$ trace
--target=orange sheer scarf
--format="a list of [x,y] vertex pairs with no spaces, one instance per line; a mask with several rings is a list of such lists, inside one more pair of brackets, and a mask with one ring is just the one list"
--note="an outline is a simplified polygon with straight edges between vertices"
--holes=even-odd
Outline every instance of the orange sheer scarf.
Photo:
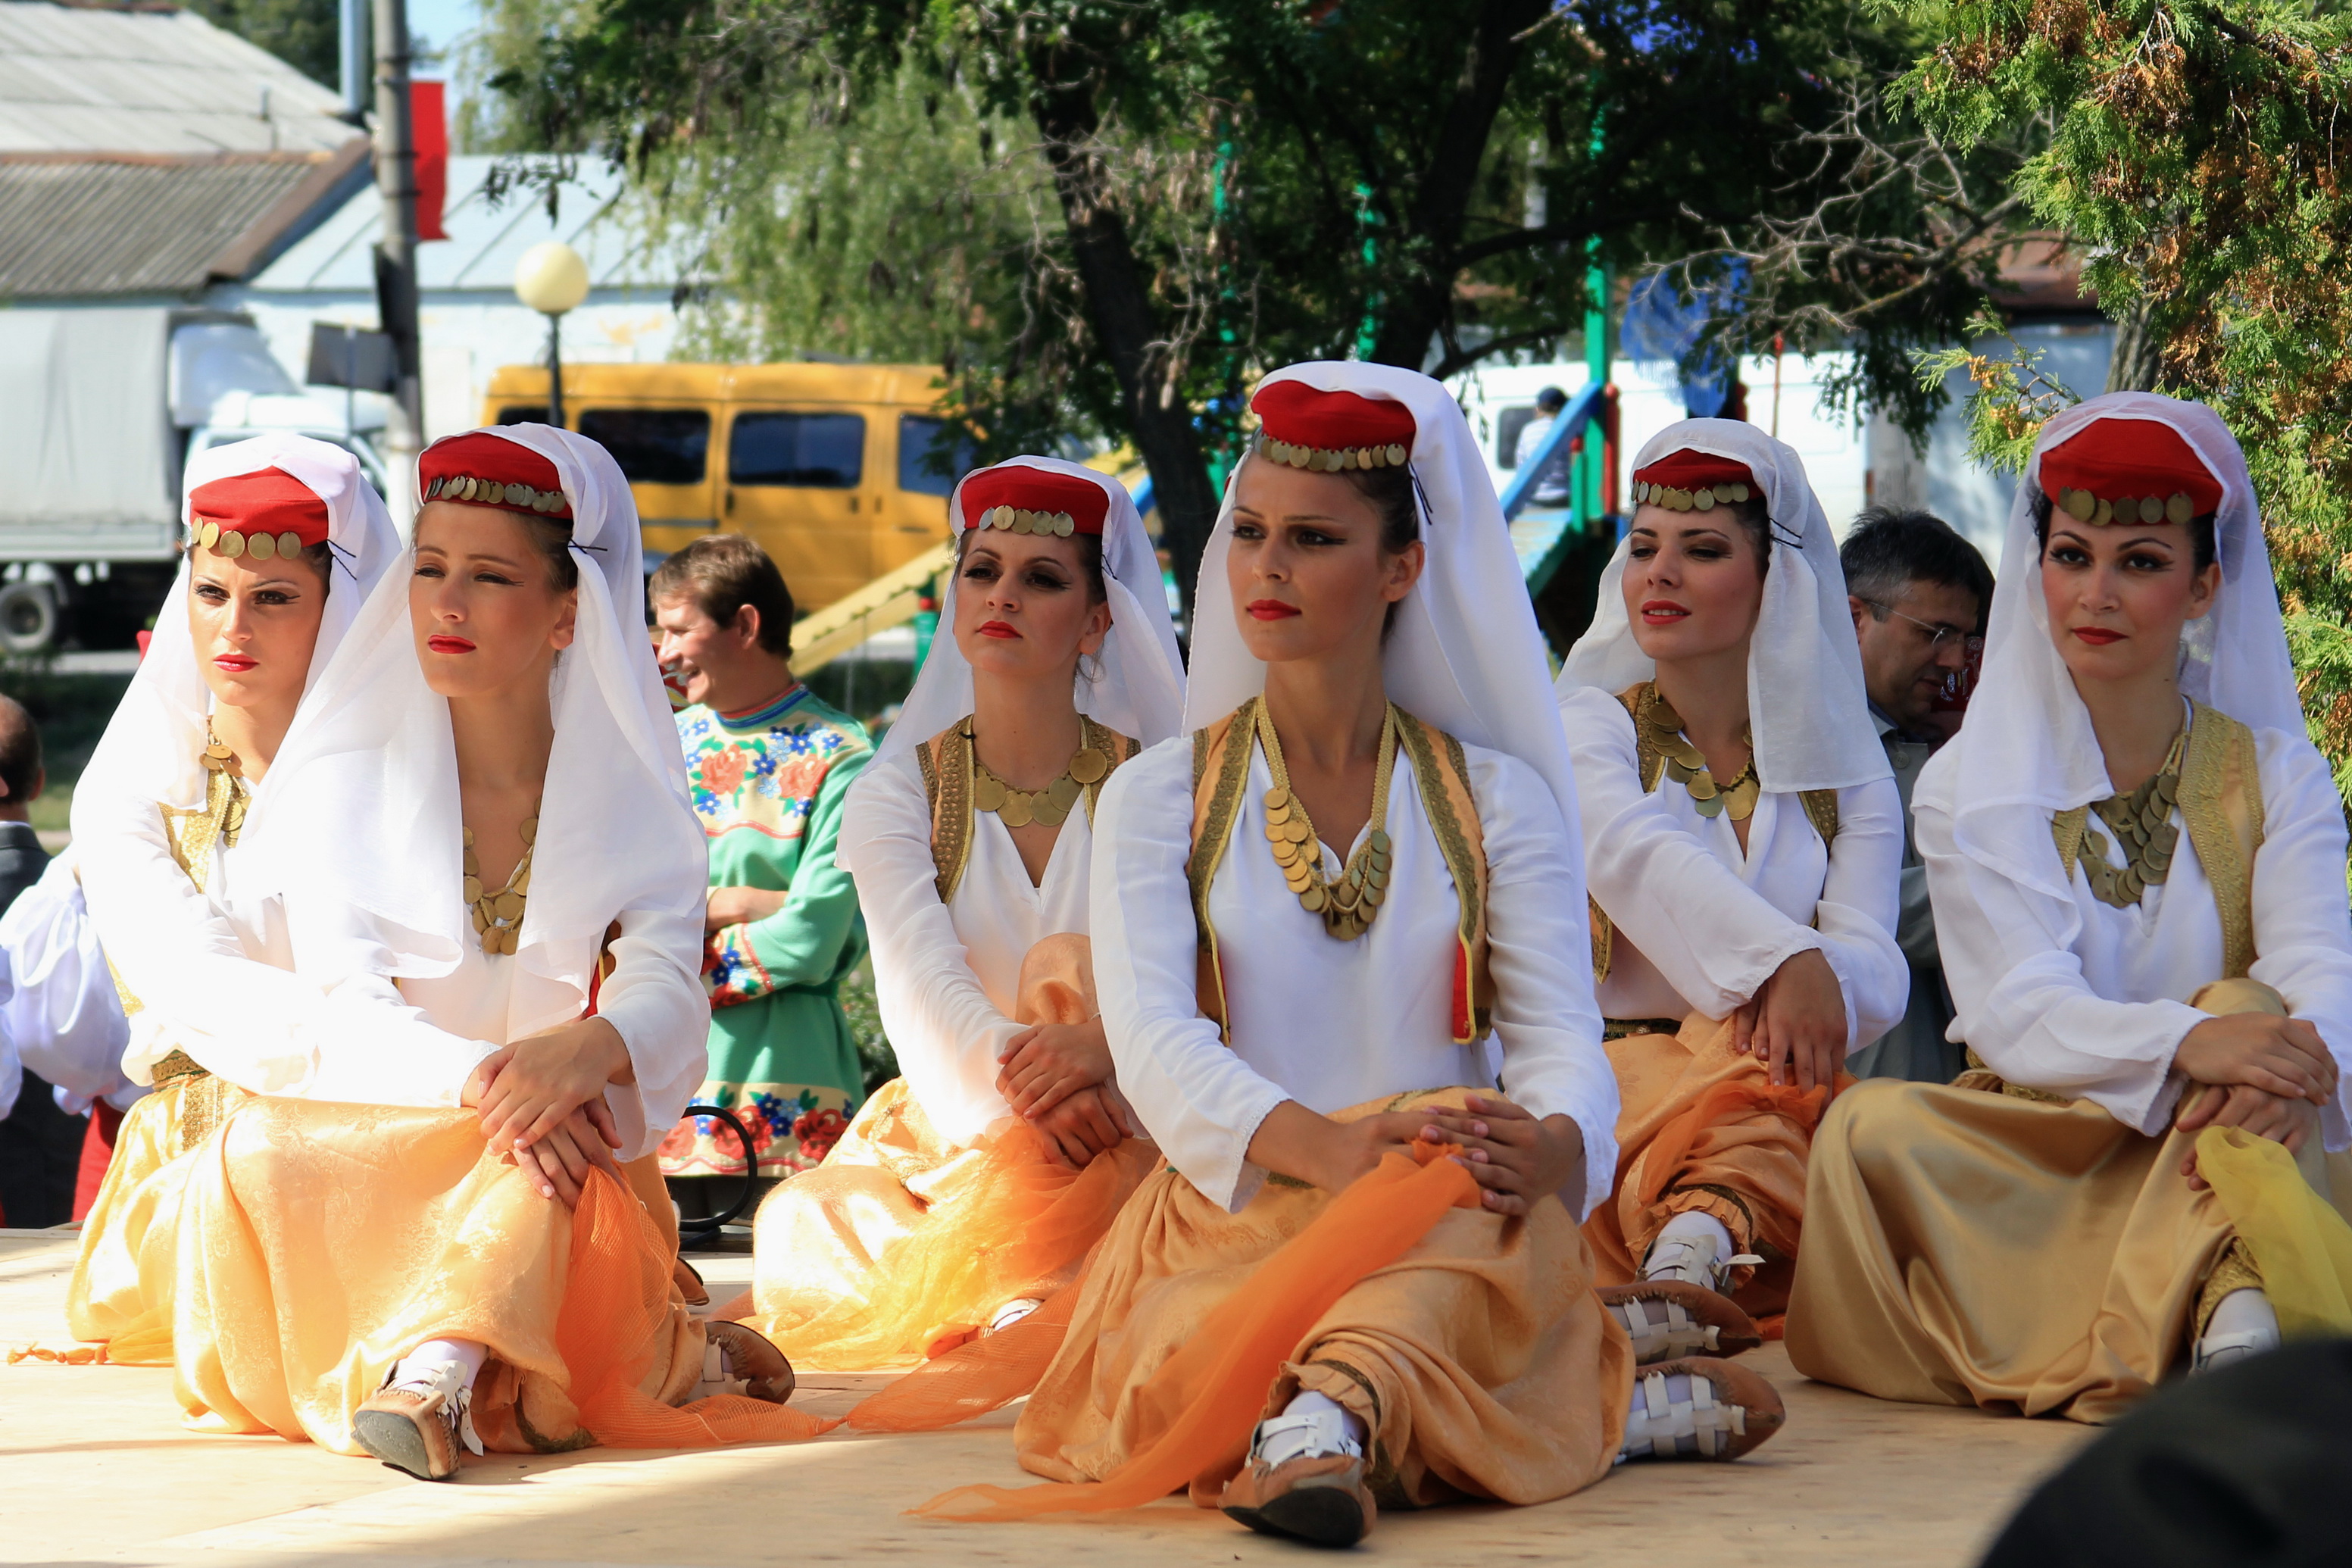
[[[1175,1414],[1162,1437],[1096,1483],[1051,1483],[1014,1489],[984,1485],[955,1489],[912,1510],[926,1517],[961,1521],[1003,1521],[1061,1511],[1104,1511],[1137,1506],[1187,1488],[1197,1477],[1234,1471],[1279,1371],[1329,1309],[1363,1278],[1403,1257],[1453,1207],[1478,1207],[1480,1192],[1469,1172],[1436,1145],[1414,1144],[1412,1162],[1395,1154],[1333,1198],[1315,1221],[1265,1259],[1245,1285],[1210,1314],[1196,1335],[1150,1379],[1143,1398]],[[966,1419],[1033,1388],[1059,1346],[1079,1289],[1074,1285],[1020,1324],[933,1363],[859,1405],[847,1419],[863,1430],[909,1430]]]

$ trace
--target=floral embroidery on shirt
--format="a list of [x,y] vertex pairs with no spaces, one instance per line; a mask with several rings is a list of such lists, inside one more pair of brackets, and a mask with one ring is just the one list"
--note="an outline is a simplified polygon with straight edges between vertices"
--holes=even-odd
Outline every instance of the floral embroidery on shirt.
[[814,712],[794,711],[795,699],[775,705],[778,716],[771,722],[732,726],[717,721],[707,709],[690,709],[678,716],[680,740],[687,756],[691,802],[709,837],[745,827],[782,840],[802,836],[827,773],[840,758],[868,744],[864,739]]
[[760,962],[747,925],[740,922],[721,928],[707,936],[703,964],[703,976],[713,1008],[735,1005],[771,994],[777,987],[770,973]]

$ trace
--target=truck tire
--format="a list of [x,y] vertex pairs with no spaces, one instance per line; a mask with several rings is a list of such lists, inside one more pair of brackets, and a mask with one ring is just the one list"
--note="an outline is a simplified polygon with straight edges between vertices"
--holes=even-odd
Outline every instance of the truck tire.
[[37,654],[55,647],[60,625],[60,611],[51,586],[43,583],[22,581],[0,586],[0,648],[13,655]]

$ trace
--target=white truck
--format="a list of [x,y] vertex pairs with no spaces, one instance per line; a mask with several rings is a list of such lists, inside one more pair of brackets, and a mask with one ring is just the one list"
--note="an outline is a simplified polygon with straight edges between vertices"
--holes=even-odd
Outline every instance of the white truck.
[[0,652],[24,656],[53,648],[68,638],[87,647],[126,647],[156,612],[175,567],[184,469],[194,453],[270,431],[289,431],[345,446],[381,491],[385,487],[382,460],[352,416],[352,403],[306,395],[273,355],[251,318],[236,312],[162,306],[0,309]]

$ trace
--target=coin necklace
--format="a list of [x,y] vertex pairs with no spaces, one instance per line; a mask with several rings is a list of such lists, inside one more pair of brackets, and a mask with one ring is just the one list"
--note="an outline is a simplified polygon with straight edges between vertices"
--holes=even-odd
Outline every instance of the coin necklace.
[[1370,832],[1335,881],[1325,880],[1321,847],[1304,805],[1290,790],[1289,777],[1275,729],[1262,701],[1257,708],[1255,726],[1273,784],[1265,793],[1266,834],[1286,885],[1307,910],[1320,916],[1329,936],[1350,942],[1368,929],[1386,899],[1391,867],[1391,842],[1385,829],[1389,789],[1399,739],[1393,703],[1384,717],[1376,761]]
[[[1019,827],[1034,823],[1050,827],[1060,826],[1079,798],[1083,788],[1099,782],[1110,769],[1109,756],[1091,743],[1092,734],[1082,728],[1082,744],[1073,754],[1062,774],[1039,790],[1020,790],[1012,786],[980,763],[975,747],[972,752],[972,803],[975,809],[994,813],[1007,827]],[[966,744],[971,744],[971,721],[968,717],[962,727]]]
[[2111,796],[2094,805],[2093,811],[2116,834],[2125,852],[2125,864],[2117,866],[2105,859],[2106,841],[2095,826],[2085,828],[2090,852],[2081,857],[2090,891],[2102,902],[2119,909],[2138,905],[2147,886],[2165,883],[2178,846],[2180,828],[2170,820],[2179,787],[2187,732],[2186,725],[2176,737],[2159,771],[2129,795]]
[[1653,684],[1644,692],[1640,716],[1644,739],[1662,757],[1665,773],[1686,788],[1699,815],[1711,819],[1727,812],[1733,821],[1744,821],[1752,815],[1760,794],[1760,784],[1756,771],[1751,726],[1743,726],[1743,742],[1748,746],[1749,756],[1741,772],[1727,784],[1717,784],[1702,752],[1683,734],[1683,720]]
[[538,819],[535,815],[520,823],[519,835],[526,847],[503,887],[492,892],[485,889],[472,828],[463,829],[464,896],[471,908],[473,923],[486,955],[514,954],[529,892]]
[[[244,825],[250,797],[241,776],[229,771],[237,759],[235,752],[214,733],[208,719],[206,728],[206,743],[198,759],[207,773],[207,809],[216,815],[216,834],[226,843],[234,847]],[[216,803],[213,795],[216,781],[223,793]]]

